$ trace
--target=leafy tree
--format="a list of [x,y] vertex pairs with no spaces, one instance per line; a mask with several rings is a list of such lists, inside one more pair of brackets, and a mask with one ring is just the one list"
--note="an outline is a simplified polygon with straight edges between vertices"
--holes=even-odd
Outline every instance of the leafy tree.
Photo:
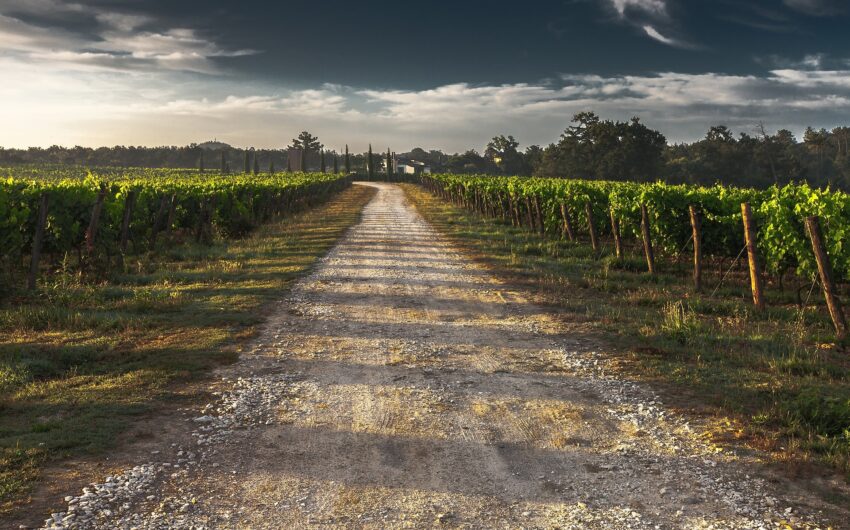
[[831,133],[837,148],[834,160],[834,167],[838,183],[842,188],[847,189],[850,185],[850,127],[843,126],[834,128]]
[[[666,136],[657,131],[646,127],[637,117],[633,117],[628,123],[616,122],[615,128],[619,135],[619,141],[615,143],[617,147],[613,156],[614,160],[610,166],[612,170],[608,176],[643,181],[651,181],[656,179],[662,174],[663,154],[667,144]],[[612,154],[604,154],[603,159],[607,158]]]
[[804,165],[799,154],[798,143],[792,132],[786,129],[778,130],[773,137],[773,141],[777,146],[777,173],[782,182],[787,183],[800,178],[804,175]]
[[487,145],[483,155],[498,167],[500,173],[508,175],[514,175],[523,173],[523,161],[522,156],[518,150],[519,143],[511,136],[500,135],[493,138]]
[[351,172],[351,163],[348,145],[346,143],[345,150],[345,154],[344,165],[346,173],[346,174],[350,174]]
[[660,176],[666,147],[666,138],[659,132],[646,127],[636,117],[627,122],[617,122],[601,119],[593,112],[580,112],[573,117],[573,124],[567,127],[558,143],[550,146],[544,152],[536,169],[541,175],[593,179],[607,179],[652,180]]
[[523,155],[523,170],[521,174],[526,175],[539,174],[538,169],[540,168],[543,161],[544,153],[544,149],[537,145],[532,145],[527,147]]
[[272,159],[269,164],[269,173],[273,175],[275,173],[275,169],[274,162]]
[[320,150],[320,169],[321,173],[326,173],[325,155],[324,150]]
[[495,173],[498,169],[492,161],[485,157],[480,155],[476,150],[469,150],[462,154],[456,154],[450,157],[446,165],[447,170],[454,173]]
[[324,146],[320,143],[319,139],[307,131],[304,131],[300,133],[298,137],[292,140],[291,148],[319,152]]
[[301,171],[307,171],[310,160],[316,160],[311,157],[311,153],[319,153],[324,147],[317,137],[306,131],[302,131],[297,138],[292,139],[292,142],[289,148],[300,150],[301,156]]
[[253,167],[253,174],[255,175],[259,174],[259,167],[258,156],[255,154],[253,162],[254,162]]
[[837,149],[836,157],[847,157],[850,152],[850,127],[844,126],[836,127],[831,131],[831,137],[835,142]]
[[711,126],[708,131],[705,138],[706,141],[722,144],[733,144],[735,141],[734,136],[730,129],[725,125],[718,125],[716,126]]
[[807,148],[816,155],[816,169],[818,178],[822,180],[824,176],[824,155],[829,138],[829,132],[825,129],[816,130],[810,126],[806,130],[804,134],[804,142]]

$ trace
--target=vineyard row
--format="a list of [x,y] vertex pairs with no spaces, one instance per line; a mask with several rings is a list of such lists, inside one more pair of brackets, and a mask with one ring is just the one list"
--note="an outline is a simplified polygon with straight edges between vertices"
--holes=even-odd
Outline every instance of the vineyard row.
[[28,269],[27,281],[29,288],[34,289],[43,254],[59,259],[72,254],[83,267],[99,260],[111,264],[114,259],[120,264],[126,254],[137,254],[156,248],[158,240],[163,241],[166,234],[179,235],[182,240],[192,238],[199,242],[210,241],[214,232],[229,236],[241,235],[277,215],[295,212],[323,201],[352,183],[351,177],[331,174],[189,175],[184,172],[163,170],[154,173],[140,169],[137,174],[125,174],[108,182],[99,177],[37,180],[11,177],[0,182],[0,257],[10,278],[18,268]]
[[424,185],[433,193],[458,205],[530,230],[575,241],[579,233],[587,234],[595,251],[599,251],[602,237],[611,237],[617,258],[623,258],[624,238],[640,241],[650,275],[655,273],[655,252],[678,256],[684,249],[692,248],[694,253],[694,281],[697,291],[702,288],[702,255],[748,260],[754,302],[759,309],[764,307],[762,274],[766,271],[781,276],[788,272],[820,282],[839,336],[846,335],[847,325],[836,294],[835,279],[846,280],[850,277],[850,198],[846,193],[811,188],[807,185],[776,186],[763,190],[717,186],[711,187],[623,182],[465,175],[432,175],[423,178]]

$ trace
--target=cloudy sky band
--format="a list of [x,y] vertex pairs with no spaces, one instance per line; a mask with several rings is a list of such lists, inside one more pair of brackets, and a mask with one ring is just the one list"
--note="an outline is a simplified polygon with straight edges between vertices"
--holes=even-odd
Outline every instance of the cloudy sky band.
[[[0,145],[10,147],[57,144],[104,145],[121,144],[144,145],[181,144],[217,137],[241,146],[277,147],[299,129],[315,130],[330,145],[366,143],[391,144],[399,150],[419,145],[455,151],[481,146],[495,133],[515,134],[524,144],[553,142],[567,124],[572,113],[590,108],[609,118],[626,119],[636,114],[677,142],[699,138],[710,124],[726,123],[741,131],[751,131],[762,120],[770,129],[790,128],[799,134],[805,125],[830,126],[847,122],[850,106],[850,50],[801,49],[795,57],[782,54],[748,57],[751,68],[699,69],[700,58],[713,54],[712,45],[692,36],[687,23],[687,3],[670,0],[573,0],[578,9],[596,8],[597,18],[590,21],[619,38],[633,39],[648,50],[664,49],[694,57],[696,67],[689,70],[649,68],[638,72],[566,71],[549,64],[528,81],[478,82],[463,79],[451,82],[418,83],[414,88],[398,82],[341,79],[319,82],[300,75],[247,75],[238,65],[267,60],[276,51],[263,48],[262,42],[221,43],[210,28],[188,27],[163,11],[139,12],[137,3],[116,4],[120,9],[58,0],[0,1],[0,67],[12,82],[0,84],[0,113],[11,126],[0,129]],[[767,0],[746,13],[766,25],[794,25],[797,17],[818,22],[846,17],[840,2],[824,0]],[[716,18],[738,18],[739,8]],[[773,27],[762,30],[765,35],[778,33]],[[470,78],[482,74],[470,68]]]

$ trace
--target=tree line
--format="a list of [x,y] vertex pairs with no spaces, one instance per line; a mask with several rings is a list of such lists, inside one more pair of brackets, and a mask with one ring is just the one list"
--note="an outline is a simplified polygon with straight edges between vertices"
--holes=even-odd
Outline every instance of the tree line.
[[[808,128],[800,140],[789,130],[768,131],[763,124],[756,124],[751,131],[735,134],[725,125],[712,126],[701,140],[690,143],[669,143],[662,133],[648,127],[635,117],[627,121],[605,120],[590,111],[576,114],[558,140],[546,146],[531,145],[523,149],[513,136],[497,135],[480,152],[474,149],[452,154],[419,148],[397,156],[424,162],[435,172],[522,175],[610,180],[653,181],[710,185],[716,183],[755,187],[806,181],[813,185],[850,189],[850,127],[837,127],[831,130]],[[0,149],[0,165],[46,164],[103,167],[201,168],[251,172],[300,167],[316,171],[336,168],[365,173],[368,169],[369,152],[345,153],[326,149],[316,136],[304,131],[284,149],[237,148],[220,142],[208,142],[186,146],[141,147],[123,146],[93,148],[52,146],[48,148]],[[289,160],[289,148],[299,149],[303,159],[297,164]]]
[[544,147],[533,145],[520,152],[518,142],[511,136],[497,136],[490,141],[482,154],[472,151],[449,158],[445,167],[455,172],[530,175],[548,177],[568,177],[595,180],[661,181],[706,185],[718,183],[761,188],[776,184],[805,181],[814,186],[850,189],[850,127],[837,127],[831,130],[808,128],[799,141],[792,132],[784,129],[769,133],[763,123],[755,125],[751,133],[741,132],[737,136],[725,125],[711,126],[703,138],[695,142],[669,144],[663,134],[644,125],[637,116],[625,122],[600,119],[594,112],[583,112],[575,115],[557,142]]

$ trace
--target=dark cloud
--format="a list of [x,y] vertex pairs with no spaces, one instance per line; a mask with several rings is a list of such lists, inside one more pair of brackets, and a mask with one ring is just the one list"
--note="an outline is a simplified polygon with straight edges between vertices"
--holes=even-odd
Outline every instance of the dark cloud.
[[[209,1],[121,0],[108,1],[0,0],[0,15],[27,25],[33,34],[43,31],[67,38],[66,46],[51,45],[50,51],[114,55],[114,59],[89,55],[83,60],[112,62],[128,67],[153,68],[166,57],[174,59],[163,66],[208,72],[223,71],[268,82],[308,87],[323,83],[415,89],[447,83],[512,83],[532,81],[567,72],[590,72],[606,75],[627,73],[724,71],[730,73],[753,72],[752,56],[796,56],[850,48],[846,17],[794,17],[798,12],[832,13],[839,4],[825,0],[774,0],[691,2],[680,0],[577,0],[520,5],[502,0],[459,2],[436,0],[425,5],[373,0],[354,8],[345,0],[314,2]],[[138,50],[145,40],[159,43],[160,50]],[[0,47],[7,51],[11,40],[0,35]]]

